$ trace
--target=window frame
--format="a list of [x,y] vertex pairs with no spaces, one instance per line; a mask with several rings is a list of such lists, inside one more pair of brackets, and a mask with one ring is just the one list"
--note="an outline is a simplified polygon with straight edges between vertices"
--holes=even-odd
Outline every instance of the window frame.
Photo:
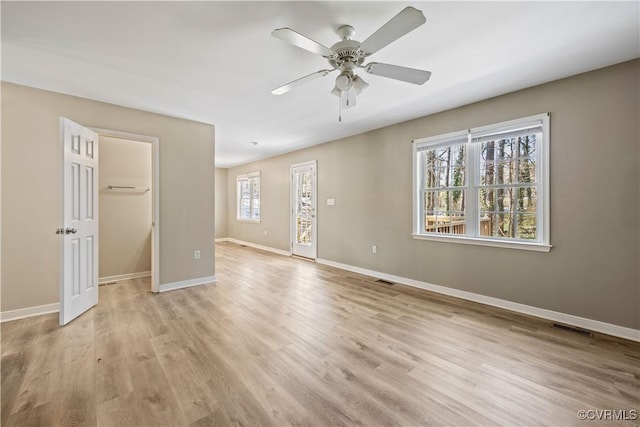
[[[545,113],[425,138],[412,140],[413,155],[412,168],[413,192],[413,231],[411,236],[415,239],[515,249],[547,252],[551,250],[550,237],[549,158],[550,126],[550,113]],[[536,210],[538,239],[534,241],[484,236],[479,235],[479,222],[480,210],[477,193],[482,187],[480,183],[480,142],[473,142],[474,138],[531,124],[538,121],[542,129],[542,142],[536,141],[536,182],[538,194]],[[420,153],[425,147],[434,148],[449,145],[467,135],[465,166],[466,179],[464,187],[467,202],[464,214],[466,222],[465,235],[446,234],[424,231],[425,214],[422,199],[423,190],[421,181],[423,173],[420,161]]]
[[[250,173],[236,176],[236,220],[240,222],[260,223],[261,221],[262,208],[261,199],[261,176],[260,172],[252,172]],[[241,218],[242,206],[242,201],[247,199],[242,197],[242,191],[241,187],[243,182],[247,182],[250,188],[249,207],[249,218]],[[254,202],[257,199],[253,197],[252,182],[257,181],[258,189],[258,214],[257,219],[253,219],[255,207]]]

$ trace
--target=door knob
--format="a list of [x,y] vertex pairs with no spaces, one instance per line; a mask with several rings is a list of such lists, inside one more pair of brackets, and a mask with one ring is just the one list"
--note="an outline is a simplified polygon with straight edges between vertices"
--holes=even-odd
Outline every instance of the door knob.
[[74,234],[78,231],[74,228],[70,228],[68,227],[64,230],[65,232],[65,234]]
[[56,235],[64,234],[64,228],[57,228],[55,232]]

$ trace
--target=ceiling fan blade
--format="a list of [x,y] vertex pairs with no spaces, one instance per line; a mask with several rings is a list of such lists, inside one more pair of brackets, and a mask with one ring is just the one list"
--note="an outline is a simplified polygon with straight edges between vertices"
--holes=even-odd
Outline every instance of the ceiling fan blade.
[[324,69],[310,74],[290,82],[284,85],[272,90],[271,93],[275,95],[280,95],[286,93],[295,88],[309,81],[325,76],[335,70],[328,70]]
[[271,34],[273,36],[296,46],[317,54],[327,57],[335,54],[332,50],[305,36],[289,28],[275,29]]
[[395,16],[370,36],[361,44],[360,49],[368,55],[372,54],[398,39],[426,22],[426,19],[421,11],[409,6],[404,9]]
[[370,63],[363,68],[370,74],[376,75],[402,81],[418,85],[421,85],[428,81],[432,72],[416,69],[381,63]]

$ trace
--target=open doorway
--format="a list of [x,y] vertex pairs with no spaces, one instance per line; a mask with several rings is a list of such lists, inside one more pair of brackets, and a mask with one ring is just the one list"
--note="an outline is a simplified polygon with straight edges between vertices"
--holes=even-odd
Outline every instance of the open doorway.
[[151,291],[159,293],[159,138],[103,129],[94,129],[99,135],[100,160],[99,175],[99,283],[106,283],[121,280],[151,276]]
[[106,136],[99,136],[99,237],[99,263],[98,284],[107,285],[120,281],[147,277],[151,277],[152,209],[152,144],[137,141]]

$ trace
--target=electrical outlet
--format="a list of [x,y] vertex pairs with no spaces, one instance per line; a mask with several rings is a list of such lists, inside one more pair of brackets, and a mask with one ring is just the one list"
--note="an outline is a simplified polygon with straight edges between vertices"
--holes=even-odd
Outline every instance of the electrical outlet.
[[194,259],[196,259],[196,260],[200,259],[200,252],[201,251],[198,250],[194,251]]
[[373,254],[377,254],[377,247],[378,246],[374,245],[372,247],[372,252]]

